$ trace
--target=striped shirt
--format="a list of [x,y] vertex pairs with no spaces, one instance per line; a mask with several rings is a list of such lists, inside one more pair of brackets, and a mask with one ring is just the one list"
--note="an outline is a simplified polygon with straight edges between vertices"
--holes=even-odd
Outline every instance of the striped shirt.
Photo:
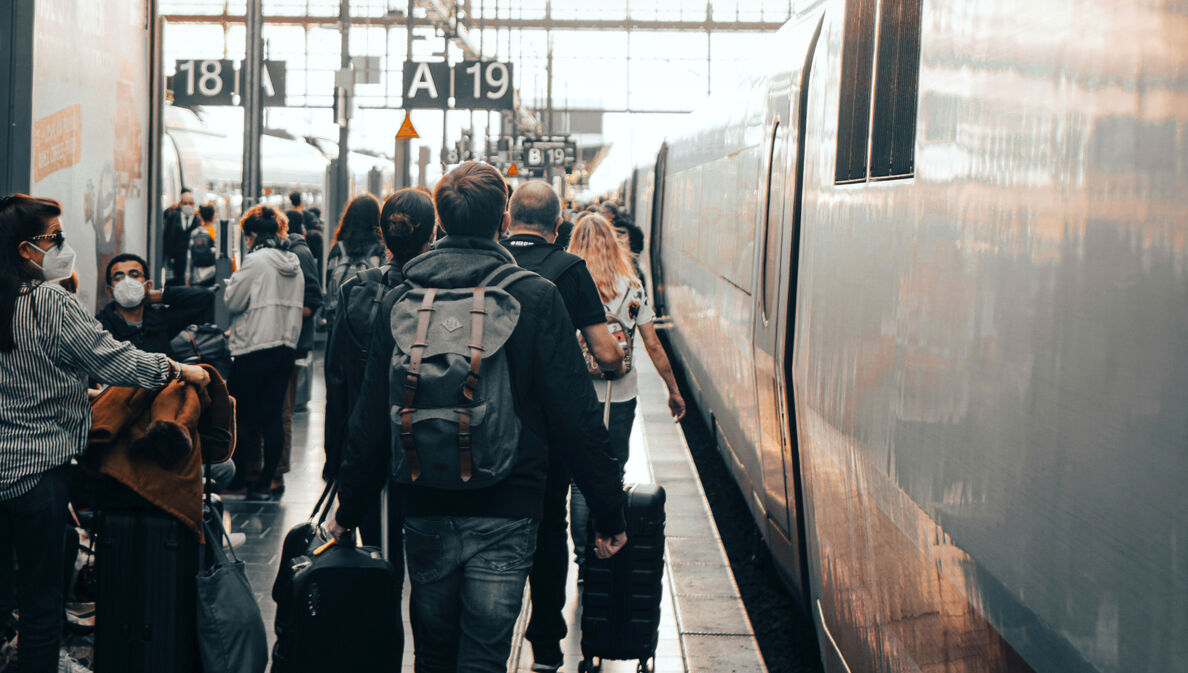
[[13,322],[15,350],[0,353],[0,502],[15,498],[31,490],[45,472],[66,463],[85,449],[91,422],[91,410],[86,391],[86,377],[111,385],[158,388],[168,380],[172,368],[166,355],[146,353],[113,338],[72,296],[56,283],[42,283],[16,298]]

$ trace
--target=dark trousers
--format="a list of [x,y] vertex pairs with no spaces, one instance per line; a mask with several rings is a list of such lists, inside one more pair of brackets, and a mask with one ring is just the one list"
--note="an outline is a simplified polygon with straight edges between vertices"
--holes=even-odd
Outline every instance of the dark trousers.
[[550,457],[549,471],[546,484],[542,518],[538,532],[533,566],[529,578],[532,607],[530,620],[525,636],[534,645],[556,645],[567,636],[567,625],[562,613],[565,604],[568,569],[567,524],[567,500],[570,488],[570,475],[561,457],[554,451]]
[[[612,453],[619,462],[621,473],[624,469],[629,457],[629,442],[635,416],[636,398],[623,402],[612,402],[610,412],[610,422],[608,428]],[[576,485],[572,492],[571,503],[571,532],[576,560],[580,564],[584,562],[586,548],[594,533],[587,501]]]
[[237,450],[234,455],[237,472],[232,488],[242,487],[252,467],[260,458],[255,437],[262,436],[263,466],[252,490],[265,493],[269,492],[284,446],[283,408],[295,359],[295,350],[282,346],[235,357],[232,370],[231,389],[236,399],[237,435],[247,441],[239,445],[249,450],[242,452]]
[[[6,579],[14,577],[12,563],[14,556],[19,568],[15,575],[20,619],[18,627],[18,673],[55,673],[58,669],[63,613],[63,570],[65,551],[63,542],[67,519],[68,485],[67,468],[63,466],[45,473],[35,487],[24,495],[0,503],[0,572]],[[13,586],[9,582],[0,580],[0,585]]]

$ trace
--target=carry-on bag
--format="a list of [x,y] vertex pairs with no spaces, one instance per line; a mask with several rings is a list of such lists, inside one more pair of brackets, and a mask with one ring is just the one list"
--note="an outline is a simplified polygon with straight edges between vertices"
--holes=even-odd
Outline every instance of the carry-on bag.
[[332,540],[322,525],[332,504],[335,488],[325,490],[309,522],[292,529],[286,538],[282,557],[301,541],[308,539],[305,551],[290,558],[274,583],[273,596],[277,603],[276,633],[277,641],[273,651],[273,673],[288,673],[367,670],[399,660],[402,625],[400,617],[400,578],[378,548],[357,546],[350,540]]
[[595,553],[593,535],[587,548],[582,594],[581,645],[583,660],[579,665],[579,671],[594,672],[601,670],[601,659],[637,660],[640,673],[652,672],[658,637],[664,563],[665,490],[657,484],[628,485],[625,494],[627,544],[610,559],[599,559]]
[[95,673],[189,673],[201,670],[196,631],[196,575],[198,570],[199,548],[197,536],[171,515],[148,510],[114,510],[100,512],[96,555],[97,593],[96,600]]
[[[203,673],[264,673],[268,662],[267,636],[261,614],[243,564],[237,557],[224,529],[221,516],[214,508],[207,507],[204,528],[207,543],[202,568],[197,577],[197,625]],[[226,553],[223,548],[223,540],[228,540]]]

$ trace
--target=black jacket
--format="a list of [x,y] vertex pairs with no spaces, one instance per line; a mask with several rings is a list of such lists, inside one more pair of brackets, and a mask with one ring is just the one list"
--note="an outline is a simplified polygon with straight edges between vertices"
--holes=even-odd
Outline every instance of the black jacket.
[[187,222],[180,208],[167,209],[164,214],[163,252],[166,257],[172,259],[184,259],[188,254],[191,233],[203,222],[196,211]]
[[[601,421],[601,413],[563,302],[554,284],[536,276],[512,284],[507,291],[521,303],[520,319],[506,346],[517,412],[522,424],[518,460],[509,478],[490,488],[472,491],[449,491],[413,486],[405,488],[405,516],[485,516],[541,519],[549,456],[546,437],[560,438],[566,449],[560,453],[590,505],[598,532],[608,536],[624,531],[620,466],[610,451],[608,434]],[[358,524],[384,483],[391,449],[391,421],[389,417],[389,383],[390,361],[394,344],[390,329],[375,329],[360,397],[350,418],[342,465],[339,472],[339,523],[350,528]],[[403,269],[405,278],[424,287],[472,287],[500,264],[514,263],[512,256],[495,241],[471,237],[445,237],[432,250],[413,259]],[[380,316],[388,315],[407,284],[390,291],[380,307]]]
[[[342,456],[348,420],[363,384],[366,361],[366,350],[371,344],[374,327],[382,313],[377,309],[373,317],[369,311],[377,290],[389,290],[398,286],[404,279],[399,267],[386,266],[378,269],[370,269],[349,280],[340,290],[339,309],[330,325],[324,365],[325,369],[326,401],[324,432],[326,459],[323,475],[327,479],[336,477]],[[377,279],[382,280],[383,288],[368,284]]]
[[210,289],[202,287],[168,286],[163,289],[163,305],[146,306],[139,326],[129,325],[116,311],[117,303],[112,301],[105,305],[96,316],[102,326],[118,340],[129,342],[138,348],[149,352],[171,354],[169,341],[188,325],[213,322],[214,294]]
[[311,315],[304,317],[297,347],[298,356],[302,357],[313,349],[314,341],[314,314],[323,305],[323,296],[317,264],[310,247],[303,235],[297,234],[290,234],[288,238],[289,242],[289,251],[297,255],[305,282],[303,306],[311,310]]

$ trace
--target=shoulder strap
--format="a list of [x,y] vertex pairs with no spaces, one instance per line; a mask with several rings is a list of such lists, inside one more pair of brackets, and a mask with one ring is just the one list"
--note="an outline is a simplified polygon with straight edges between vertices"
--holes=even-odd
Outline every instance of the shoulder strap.
[[501,289],[505,289],[514,283],[529,277],[537,276],[538,274],[518,266],[517,264],[503,264],[491,271],[478,285],[478,287],[497,287]]
[[580,257],[568,254],[556,247],[548,253],[539,266],[537,271],[541,276],[554,283],[566,272],[578,263],[582,261]]
[[411,349],[408,373],[404,386],[404,397],[402,401],[400,438],[409,465],[411,478],[414,482],[419,478],[421,471],[412,428],[412,417],[420,375],[420,369],[424,353],[428,346],[427,340],[431,315],[434,311],[434,302],[436,298],[437,290],[431,287],[426,293],[418,310],[418,321],[416,337]]

